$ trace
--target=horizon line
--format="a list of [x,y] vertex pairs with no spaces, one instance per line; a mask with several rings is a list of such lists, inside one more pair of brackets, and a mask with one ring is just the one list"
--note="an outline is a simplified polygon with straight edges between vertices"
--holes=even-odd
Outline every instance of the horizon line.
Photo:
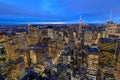
[[[0,24],[79,24],[79,22],[0,22]],[[107,24],[104,22],[83,22],[83,24]]]

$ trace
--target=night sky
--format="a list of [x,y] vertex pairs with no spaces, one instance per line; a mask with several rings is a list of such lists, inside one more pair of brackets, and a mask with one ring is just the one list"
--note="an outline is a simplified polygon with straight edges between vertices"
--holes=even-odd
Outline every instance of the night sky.
[[0,23],[11,23],[20,22],[20,23],[24,22],[28,23],[26,22],[65,22],[63,23],[72,22],[79,22],[80,16],[82,16],[82,19],[84,23],[106,23],[106,22],[109,18],[112,11],[112,20],[118,23],[120,23],[120,0],[0,0]]

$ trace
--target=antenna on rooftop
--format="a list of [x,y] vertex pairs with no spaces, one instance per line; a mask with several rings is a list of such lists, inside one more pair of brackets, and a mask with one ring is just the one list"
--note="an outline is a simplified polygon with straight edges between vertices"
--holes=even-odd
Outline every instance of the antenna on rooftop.
[[82,24],[82,19],[80,15],[80,24]]
[[111,9],[110,16],[110,20],[112,20],[112,11]]

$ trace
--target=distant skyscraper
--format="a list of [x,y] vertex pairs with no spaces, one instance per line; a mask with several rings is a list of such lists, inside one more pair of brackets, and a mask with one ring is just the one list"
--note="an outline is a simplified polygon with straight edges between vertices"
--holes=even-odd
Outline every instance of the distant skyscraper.
[[120,29],[120,27],[119,29],[120,25],[112,23],[113,24],[107,24],[106,31],[106,37],[111,38],[120,38],[120,31],[119,33]]
[[120,27],[119,29],[120,25],[117,24],[112,21],[112,11],[111,11],[109,20],[107,22],[106,33],[106,37],[111,38],[119,38],[120,40],[120,31],[119,33],[120,29]]
[[80,17],[79,27],[78,30],[79,28],[78,33],[78,38],[80,39],[80,43],[83,44],[84,44],[84,34],[82,28],[83,25],[81,15]]
[[82,24],[82,19],[80,15],[80,24]]
[[82,19],[80,15],[80,17],[79,28],[79,34],[82,33]]
[[28,24],[27,28],[28,34],[29,32],[29,31],[31,24]]
[[4,32],[5,31],[5,27],[3,26],[1,27],[0,28],[0,32]]

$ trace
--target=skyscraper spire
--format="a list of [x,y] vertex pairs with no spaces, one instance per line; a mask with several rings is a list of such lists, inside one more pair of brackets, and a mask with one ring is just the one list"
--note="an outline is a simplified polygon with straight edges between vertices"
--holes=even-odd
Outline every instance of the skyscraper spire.
[[107,24],[113,24],[114,22],[112,20],[112,9],[110,12],[109,20],[107,20]]
[[82,19],[80,15],[80,22],[78,23],[82,24]]
[[112,11],[111,9],[110,15],[110,19],[108,20],[112,20]]

